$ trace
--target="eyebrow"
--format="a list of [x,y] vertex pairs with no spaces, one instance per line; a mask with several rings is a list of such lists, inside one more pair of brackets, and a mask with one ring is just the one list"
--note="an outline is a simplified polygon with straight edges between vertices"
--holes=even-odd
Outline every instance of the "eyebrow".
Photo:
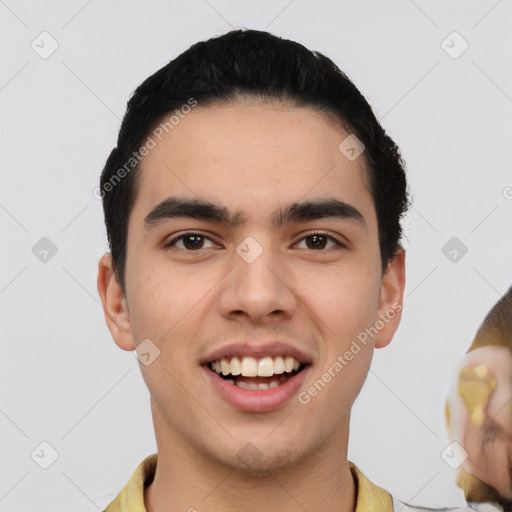
[[[144,219],[144,228],[148,229],[164,221],[177,218],[190,218],[210,222],[219,222],[234,227],[244,223],[248,219],[240,212],[231,212],[224,206],[201,200],[176,197],[169,197],[158,204]],[[305,222],[327,218],[348,220],[367,228],[366,222],[360,211],[352,205],[334,198],[325,198],[318,200],[303,201],[293,202],[282,206],[273,212],[271,216],[272,227],[277,228],[285,224]]]

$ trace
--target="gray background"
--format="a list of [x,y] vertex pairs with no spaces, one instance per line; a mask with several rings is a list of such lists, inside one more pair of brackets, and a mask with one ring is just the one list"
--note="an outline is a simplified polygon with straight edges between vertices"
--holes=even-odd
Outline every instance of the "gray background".
[[[140,82],[195,42],[241,27],[263,29],[296,40],[331,57],[362,90],[391,136],[398,142],[406,161],[414,205],[406,221],[407,283],[402,324],[391,346],[376,352],[369,377],[354,408],[349,456],[373,481],[404,500],[434,506],[463,504],[462,491],[455,486],[455,472],[440,455],[449,443],[444,426],[444,400],[453,367],[466,350],[484,315],[512,283],[511,261],[512,175],[509,154],[512,137],[512,1],[497,1],[280,1],[240,2],[224,0],[102,2],[98,0],[32,2],[0,0],[0,109],[1,143],[0,231],[2,235],[0,281],[1,390],[0,395],[0,511],[92,511],[102,509],[119,491],[145,456],[156,451],[147,391],[134,356],[117,348],[106,328],[95,285],[97,259],[107,248],[100,201],[92,195],[102,167],[115,141],[127,99]],[[443,247],[453,236],[469,250],[453,259]],[[42,254],[32,249],[43,236],[51,240],[58,252]],[[51,451],[39,445],[46,440],[60,455],[47,470],[34,461],[49,463]],[[40,56],[51,49],[53,39],[59,46],[53,54]]]

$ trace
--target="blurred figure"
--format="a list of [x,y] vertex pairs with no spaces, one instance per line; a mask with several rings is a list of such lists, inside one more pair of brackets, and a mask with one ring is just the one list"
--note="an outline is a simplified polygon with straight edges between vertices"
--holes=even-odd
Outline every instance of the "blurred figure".
[[471,346],[457,368],[456,377],[450,390],[446,405],[446,417],[450,437],[464,448],[468,455],[457,476],[457,485],[462,488],[469,505],[476,510],[500,510],[506,512],[512,512],[512,287],[494,306],[488,314],[479,329]]

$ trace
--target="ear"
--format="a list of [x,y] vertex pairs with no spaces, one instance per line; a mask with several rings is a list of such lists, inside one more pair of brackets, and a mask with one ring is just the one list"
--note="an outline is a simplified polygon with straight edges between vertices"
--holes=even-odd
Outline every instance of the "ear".
[[135,344],[131,328],[128,308],[126,299],[123,290],[118,282],[113,268],[111,255],[107,253],[100,258],[98,265],[97,287],[102,302],[106,323],[115,342],[122,349],[128,351],[135,349]]
[[401,246],[394,257],[390,262],[382,281],[380,302],[379,307],[379,318],[375,321],[379,327],[374,344],[375,348],[382,348],[388,345],[391,341],[400,323],[403,306],[403,297],[405,285],[405,251]]

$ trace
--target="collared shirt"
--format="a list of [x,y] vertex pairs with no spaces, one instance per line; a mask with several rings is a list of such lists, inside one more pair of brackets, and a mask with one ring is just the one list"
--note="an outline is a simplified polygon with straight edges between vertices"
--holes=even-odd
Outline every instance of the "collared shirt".
[[[412,507],[391,496],[388,492],[371,482],[354,464],[349,461],[349,467],[356,486],[356,507],[355,512],[390,512],[399,511],[406,512],[418,510],[425,512],[431,510],[439,512],[446,511],[454,512],[471,511],[467,508],[436,509],[418,508]],[[103,512],[146,512],[144,501],[144,490],[153,480],[157,463],[157,452],[144,459],[139,465],[125,486],[117,496],[107,507]]]

